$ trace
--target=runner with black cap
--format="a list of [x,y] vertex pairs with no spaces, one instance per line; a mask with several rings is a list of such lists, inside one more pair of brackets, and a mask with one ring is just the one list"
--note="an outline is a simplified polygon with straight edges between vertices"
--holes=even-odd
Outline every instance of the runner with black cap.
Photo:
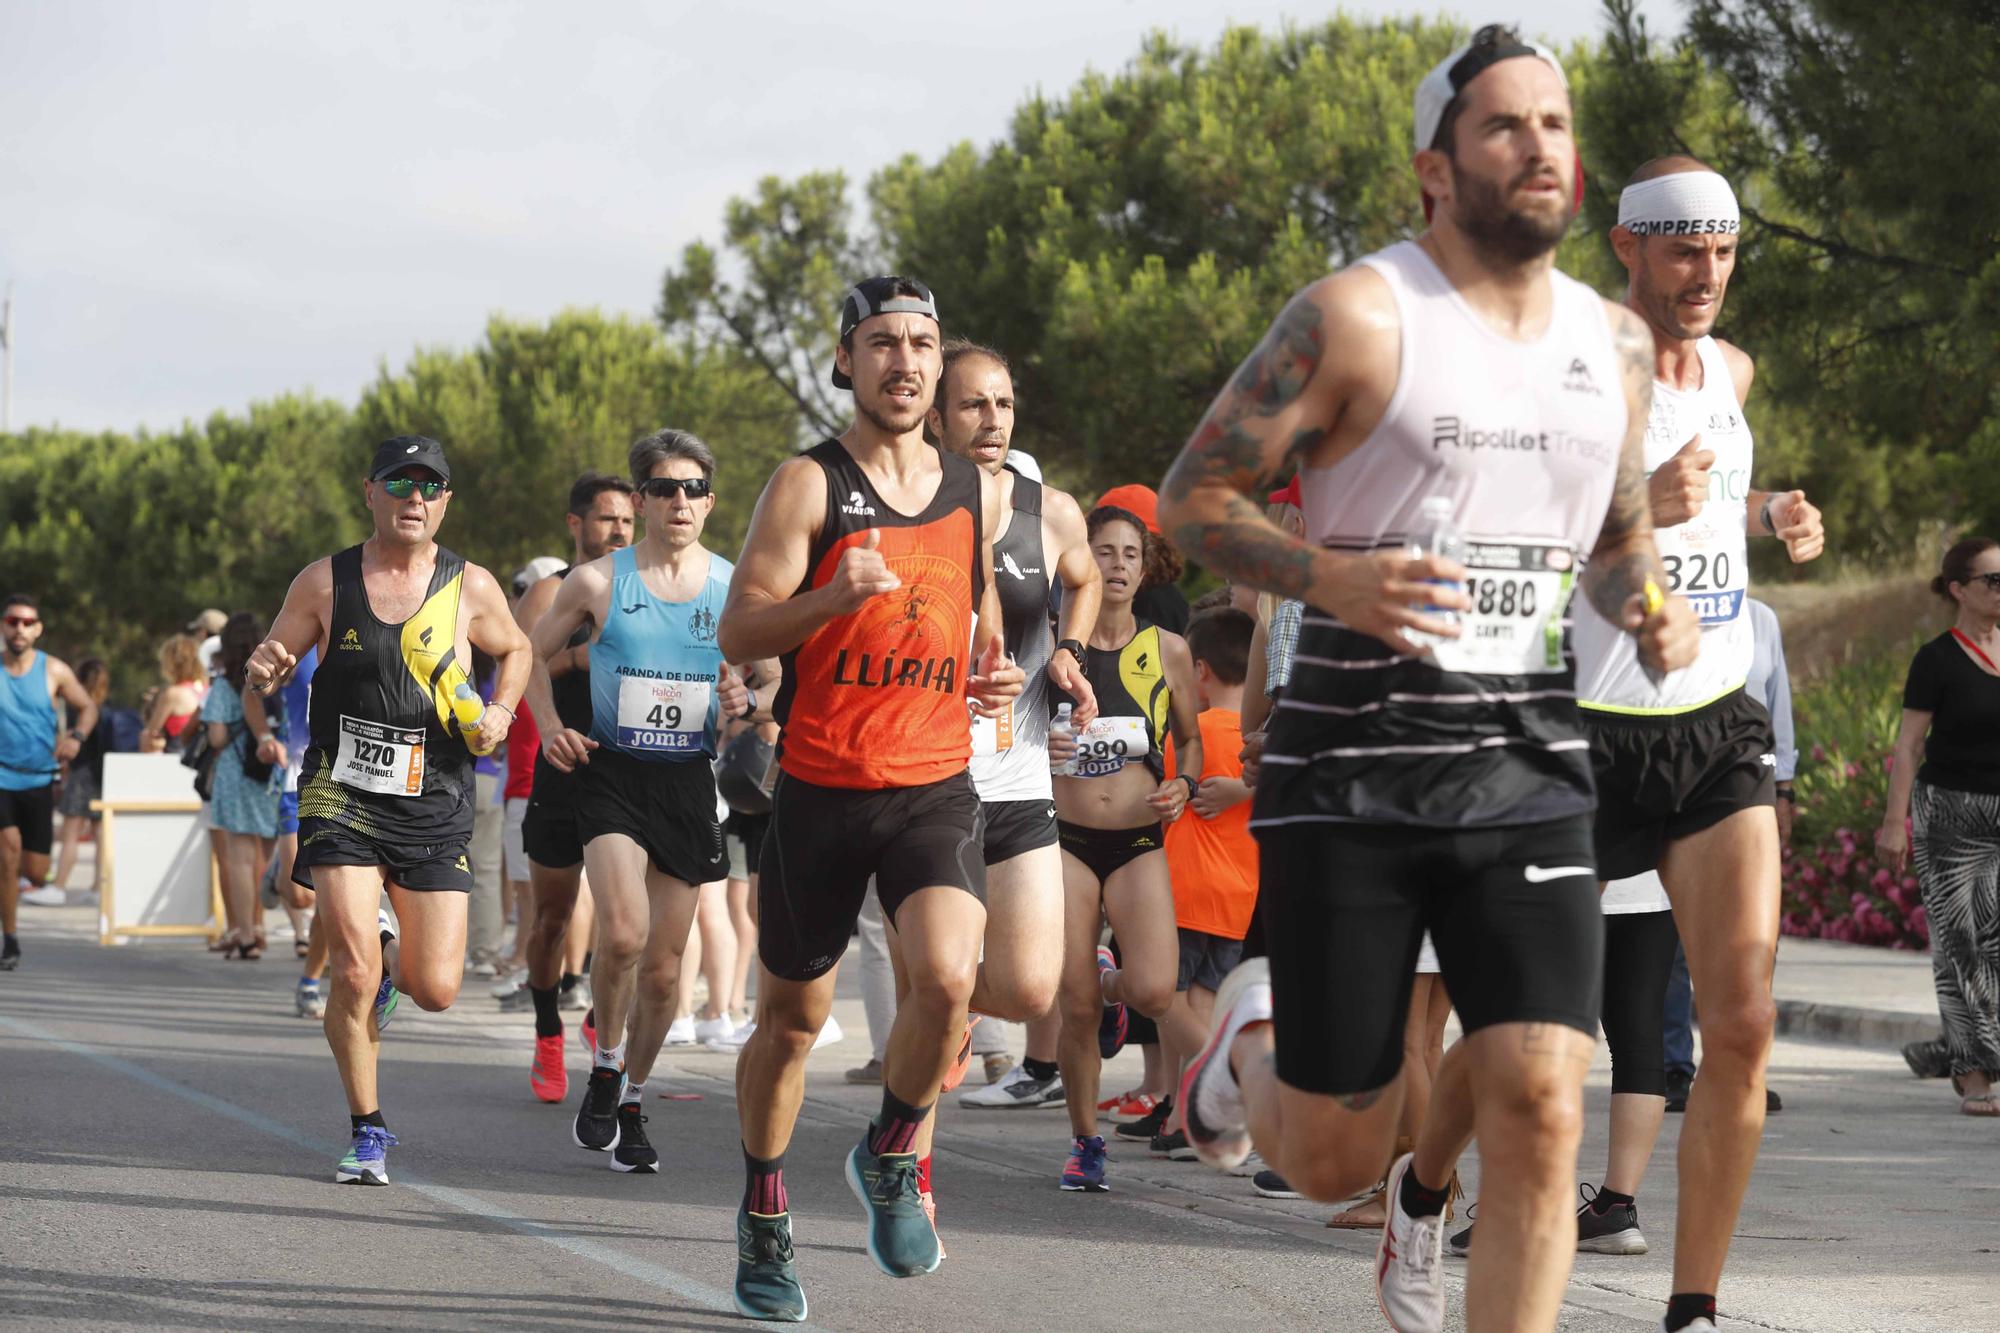
[[807,1306],[794,1263],[783,1163],[803,1094],[804,1061],[832,1005],[835,967],[852,932],[872,875],[885,913],[898,930],[911,996],[898,1010],[885,1062],[882,1108],[846,1161],[846,1179],[869,1217],[868,1254],[892,1277],[934,1272],[943,1255],[919,1194],[914,1141],[961,1046],[986,922],[979,800],[966,770],[972,749],[968,713],[998,715],[1022,691],[1023,671],[1004,656],[990,537],[1004,517],[997,486],[977,465],[929,446],[922,433],[941,371],[941,324],[929,289],[909,278],[881,277],[860,282],[843,297],[833,383],[854,393],[854,425],[777,468],[755,511],[721,621],[721,650],[733,662],[782,657],[780,768],[759,886],[761,979],[757,1026],[738,1059],[737,1097],[748,1180],[738,1219],[737,1309],[750,1318],[802,1321]]
[[[1553,252],[1575,214],[1579,179],[1567,83],[1553,54],[1492,25],[1428,74],[1415,94],[1416,169],[1432,219],[1426,232],[1313,284],[1295,298],[1204,419],[1161,486],[1160,523],[1182,551],[1230,579],[1306,603],[1291,680],[1275,708],[1259,772],[1252,823],[1261,843],[1260,901],[1269,955],[1232,971],[1217,999],[1215,1032],[1183,1077],[1180,1101],[1190,1142],[1206,1160],[1232,1165],[1256,1147],[1296,1190],[1331,1202],[1375,1184],[1398,1127],[1409,981],[1427,928],[1463,1027],[1488,1200],[1466,1279],[1471,1326],[1553,1327],[1574,1253],[1573,1186],[1583,1083],[1596,1036],[1602,943],[1590,825],[1594,794],[1565,624],[1572,588],[1639,643],[1639,658],[1656,671],[1691,661],[1698,632],[1687,602],[1658,593],[1666,577],[1652,540],[1642,460],[1653,352],[1643,321],[1553,270]],[[1377,1287],[1391,1325],[1407,1332],[1442,1328],[1441,1217],[1449,1180],[1417,1175],[1406,1153],[1391,1170]],[[1271,524],[1258,502],[1274,480],[1297,465],[1305,539]]]
[[[381,1115],[375,1075],[379,1035],[402,993],[428,1011],[448,1007],[462,982],[472,872],[467,855],[474,818],[473,757],[502,745],[529,674],[529,644],[513,622],[502,588],[488,572],[435,543],[451,499],[451,471],[441,444],[423,436],[398,436],[379,445],[363,486],[375,533],[363,543],[312,563],[294,580],[270,634],[248,659],[246,681],[262,694],[285,683],[308,648],[318,647],[299,800],[300,846],[292,876],[317,894],[317,930],[328,932],[332,984],[324,1023],[349,1103],[353,1145],[334,1173],[337,1183],[387,1184],[386,1149],[395,1143]],[[481,704],[467,672],[474,646],[497,661],[492,702]],[[388,951],[398,932],[377,905],[386,886],[400,931],[400,947]]]

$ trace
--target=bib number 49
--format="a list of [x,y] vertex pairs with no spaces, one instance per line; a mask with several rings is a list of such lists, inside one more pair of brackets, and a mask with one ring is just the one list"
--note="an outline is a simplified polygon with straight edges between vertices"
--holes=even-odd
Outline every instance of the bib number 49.
[[681,726],[682,712],[678,705],[668,705],[654,704],[645,716],[649,725],[656,728],[677,729]]

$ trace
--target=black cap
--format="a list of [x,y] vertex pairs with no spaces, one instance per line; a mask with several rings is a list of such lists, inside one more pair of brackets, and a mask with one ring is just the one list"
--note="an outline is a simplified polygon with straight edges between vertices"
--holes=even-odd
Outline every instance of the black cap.
[[[880,276],[865,279],[848,290],[843,299],[838,336],[843,341],[860,323],[873,316],[890,313],[913,313],[925,315],[940,323],[933,295],[928,287],[919,280],[896,276]],[[837,361],[830,377],[834,387],[851,390],[853,381],[838,369]],[[918,295],[908,294],[913,289]]]
[[402,435],[383,441],[376,449],[368,476],[368,480],[379,480],[405,467],[420,466],[431,470],[448,483],[452,476],[441,444],[432,438],[417,435]]

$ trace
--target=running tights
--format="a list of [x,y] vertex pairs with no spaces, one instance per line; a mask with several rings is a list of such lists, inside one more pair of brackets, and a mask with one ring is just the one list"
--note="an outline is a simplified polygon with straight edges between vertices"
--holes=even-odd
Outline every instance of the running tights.
[[1678,938],[1670,911],[1606,914],[1602,1023],[1612,1063],[1612,1092],[1665,1096],[1664,999]]

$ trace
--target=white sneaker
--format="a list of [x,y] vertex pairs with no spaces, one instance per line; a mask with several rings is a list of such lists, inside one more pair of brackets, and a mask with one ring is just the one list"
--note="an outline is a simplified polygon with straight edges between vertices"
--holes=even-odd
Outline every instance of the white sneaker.
[[674,1020],[668,1029],[665,1039],[665,1045],[670,1046],[692,1045],[696,1043],[697,1026],[690,1015],[682,1015]]
[[1064,1093],[1060,1072],[1045,1080],[1034,1078],[1023,1065],[1017,1064],[998,1082],[961,1093],[958,1098],[960,1106],[978,1109],[1003,1109],[1065,1106]]
[[1253,1178],[1261,1172],[1267,1169],[1267,1165],[1259,1152],[1253,1150],[1242,1162],[1228,1170],[1229,1175],[1241,1178]]
[[558,1009],[564,1011],[579,1012],[587,1010],[592,1006],[592,996],[588,978],[579,978],[570,990],[560,993],[558,999]]
[[505,999],[526,986],[528,978],[528,970],[523,966],[498,977],[495,982],[488,990],[494,999]]
[[489,979],[497,977],[498,971],[496,963],[487,959],[479,959],[471,963],[467,970],[470,975],[480,979]]
[[1245,1025],[1272,1019],[1272,999],[1268,961],[1261,957],[1244,961],[1225,978],[1214,1004],[1215,1028],[1199,1053],[1187,1064],[1178,1091],[1188,1142],[1202,1161],[1227,1170],[1238,1165],[1249,1155],[1251,1145],[1242,1095],[1229,1065],[1230,1047]]
[[53,885],[45,885],[40,887],[24,890],[19,893],[19,902],[29,905],[40,907],[62,907],[67,905],[68,897],[66,891]]
[[[691,1041],[704,1044],[712,1040],[725,1039],[733,1033],[736,1024],[725,1014],[714,1018],[693,1020]],[[674,1026],[679,1027],[679,1019]]]
[[706,1041],[701,1044],[708,1049],[730,1053],[738,1052],[746,1044],[757,1026],[753,1019],[734,1029],[729,1036]]
[[836,1019],[829,1014],[828,1018],[817,1036],[811,1049],[815,1050],[838,1043],[844,1039],[844,1033]]
[[1399,1333],[1440,1333],[1444,1326],[1444,1290],[1441,1258],[1444,1227],[1442,1215],[1414,1218],[1403,1210],[1400,1187],[1413,1162],[1413,1154],[1405,1154],[1392,1166],[1386,1185],[1387,1208],[1376,1263],[1378,1302],[1391,1327]]

